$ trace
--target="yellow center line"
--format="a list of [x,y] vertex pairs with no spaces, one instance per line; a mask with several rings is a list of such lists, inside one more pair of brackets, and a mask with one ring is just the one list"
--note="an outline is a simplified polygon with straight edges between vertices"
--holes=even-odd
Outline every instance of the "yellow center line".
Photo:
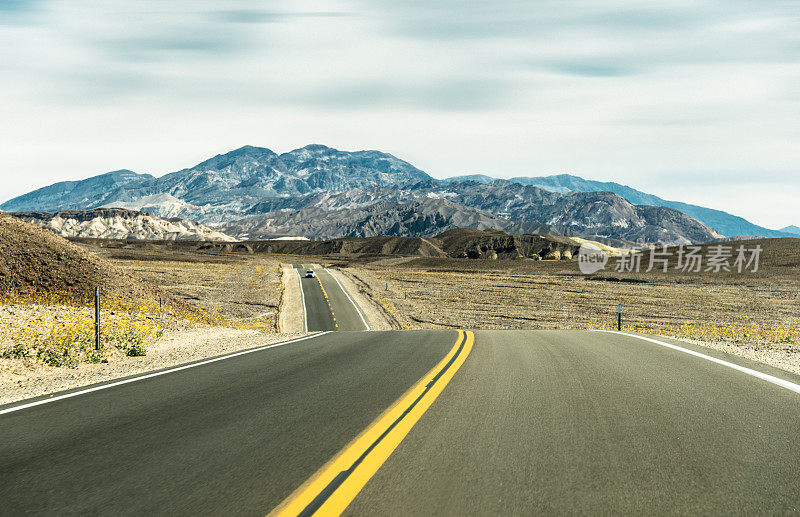
[[316,278],[321,289],[332,316],[334,325],[338,328],[338,324],[336,324],[336,320],[334,312],[330,303],[330,301],[327,293],[318,275]]
[[459,331],[457,340],[454,346],[436,367],[429,372],[356,438],[269,514],[277,516],[316,515],[340,515],[410,431],[416,423],[436,399],[464,362],[472,349],[475,337],[471,331]]

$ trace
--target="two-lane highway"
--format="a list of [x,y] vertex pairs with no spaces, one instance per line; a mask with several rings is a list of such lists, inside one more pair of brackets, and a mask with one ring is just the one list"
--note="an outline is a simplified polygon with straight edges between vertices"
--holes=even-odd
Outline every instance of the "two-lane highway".
[[[148,376],[0,408],[0,514],[146,514],[325,515],[343,513],[355,515],[620,514],[800,514],[800,376],[691,345],[624,334],[577,331],[481,331],[341,332],[327,333]],[[302,279],[305,306],[314,325],[324,325],[324,309],[331,313],[330,325],[354,322],[359,311],[332,276],[317,268],[320,279]],[[325,306],[312,298],[318,290]]]
[[[305,314],[305,323],[307,331],[328,331],[339,330],[348,331],[369,330],[369,325],[363,313],[335,276],[326,269],[310,264],[297,264],[293,266],[299,275]],[[308,270],[315,272],[313,277],[305,277]]]

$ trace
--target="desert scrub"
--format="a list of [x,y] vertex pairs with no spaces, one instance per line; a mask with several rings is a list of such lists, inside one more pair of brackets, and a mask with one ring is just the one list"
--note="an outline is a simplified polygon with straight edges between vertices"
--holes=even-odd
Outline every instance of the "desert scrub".
[[246,260],[237,259],[232,263],[205,262],[205,257],[199,262],[187,262],[170,260],[158,261],[119,260],[114,263],[132,275],[185,299],[191,299],[192,303],[202,309],[205,324],[256,330],[267,333],[276,333],[278,309],[281,292],[281,269],[278,261],[261,257],[251,257]]
[[[93,312],[87,309],[71,310],[61,308],[58,314],[38,316],[19,326],[4,324],[0,336],[1,356],[11,358],[19,358],[32,357],[49,366],[62,367],[75,367],[81,363],[98,363],[106,361],[103,348],[95,351],[95,333]],[[136,313],[114,313],[101,320],[101,338],[105,346],[113,346],[123,350],[128,356],[139,356],[147,354],[147,346],[162,336],[163,329],[153,317],[146,314]]]
[[147,352],[147,346],[161,337],[163,329],[153,317],[146,313],[126,313],[120,314],[114,313],[101,324],[101,335],[105,335],[107,340],[122,350],[129,356],[144,356]]
[[16,344],[0,352],[0,357],[4,358],[17,359],[23,359],[31,355],[32,350],[28,348],[21,344]]
[[71,311],[52,315],[50,322],[41,316],[32,319],[17,327],[4,324],[0,330],[0,340],[2,349],[1,356],[12,358],[25,358],[32,357],[49,366],[62,366],[75,367],[78,363],[89,360],[97,362],[93,347],[93,330],[92,323],[85,311]]
[[[0,306],[0,357],[20,359],[32,358],[46,365],[60,367],[75,367],[81,363],[94,363],[107,362],[105,352],[108,347],[117,347],[130,356],[146,355],[148,345],[159,339],[166,328],[177,328],[201,322],[200,318],[189,320],[180,318],[172,312],[159,313],[151,307],[141,306],[134,308],[121,302],[109,299],[107,305],[113,309],[104,309],[101,314],[101,337],[104,347],[100,350],[95,350],[94,309],[69,305],[40,305],[19,303],[12,306]],[[31,300],[15,297],[16,302]]]
[[269,314],[246,321],[226,318],[216,310],[166,308],[157,302],[150,304],[135,304],[129,301],[106,297],[102,299],[101,332],[102,350],[95,351],[93,299],[42,293],[0,292],[0,357],[18,359],[33,358],[47,365],[74,367],[81,363],[94,363],[107,362],[106,352],[111,347],[121,350],[128,356],[144,356],[151,345],[159,339],[167,329],[185,329],[200,326],[223,326],[269,332],[273,332],[274,320]]
[[745,343],[764,343],[793,345],[800,346],[800,323],[779,325],[744,324],[714,325],[691,323],[685,323],[680,325],[668,326],[633,325],[627,326],[622,330],[661,335],[668,337],[685,338],[714,342]]

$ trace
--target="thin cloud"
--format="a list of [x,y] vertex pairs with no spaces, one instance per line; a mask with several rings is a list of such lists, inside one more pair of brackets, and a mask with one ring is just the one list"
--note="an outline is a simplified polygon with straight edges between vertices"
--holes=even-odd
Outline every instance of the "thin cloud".
[[656,189],[664,167],[693,173],[682,179],[737,184],[722,172],[733,169],[771,185],[769,177],[797,184],[796,176],[785,175],[800,159],[797,124],[800,114],[800,23],[797,0],[673,0],[634,4],[626,0],[522,0],[421,2],[412,0],[229,0],[223,3],[191,0],[0,0],[1,137],[4,162],[0,199],[38,185],[125,167],[145,171],[163,171],[248,142],[274,148],[295,148],[311,140],[340,147],[389,149],[438,177],[477,171],[500,177],[529,176],[567,170],[583,176],[627,182],[652,177]]
[[636,74],[640,72],[636,68],[619,65],[606,65],[598,63],[586,62],[566,62],[552,65],[549,68],[555,72],[582,77],[597,77],[601,78],[614,77],[622,77]]
[[220,10],[211,14],[211,17],[216,20],[229,23],[240,23],[244,24],[255,23],[273,23],[285,21],[297,18],[332,18],[350,16],[352,13],[327,11],[298,12],[282,11],[273,11],[261,9],[230,9],[226,10]]

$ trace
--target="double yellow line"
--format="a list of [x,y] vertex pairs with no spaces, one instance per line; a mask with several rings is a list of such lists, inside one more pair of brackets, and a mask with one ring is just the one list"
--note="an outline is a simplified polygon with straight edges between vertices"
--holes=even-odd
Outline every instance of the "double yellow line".
[[450,381],[469,355],[474,343],[474,334],[469,331],[459,331],[455,345],[436,367],[429,372],[356,438],[275,509],[269,514],[277,516],[319,515],[340,515],[401,442]]

